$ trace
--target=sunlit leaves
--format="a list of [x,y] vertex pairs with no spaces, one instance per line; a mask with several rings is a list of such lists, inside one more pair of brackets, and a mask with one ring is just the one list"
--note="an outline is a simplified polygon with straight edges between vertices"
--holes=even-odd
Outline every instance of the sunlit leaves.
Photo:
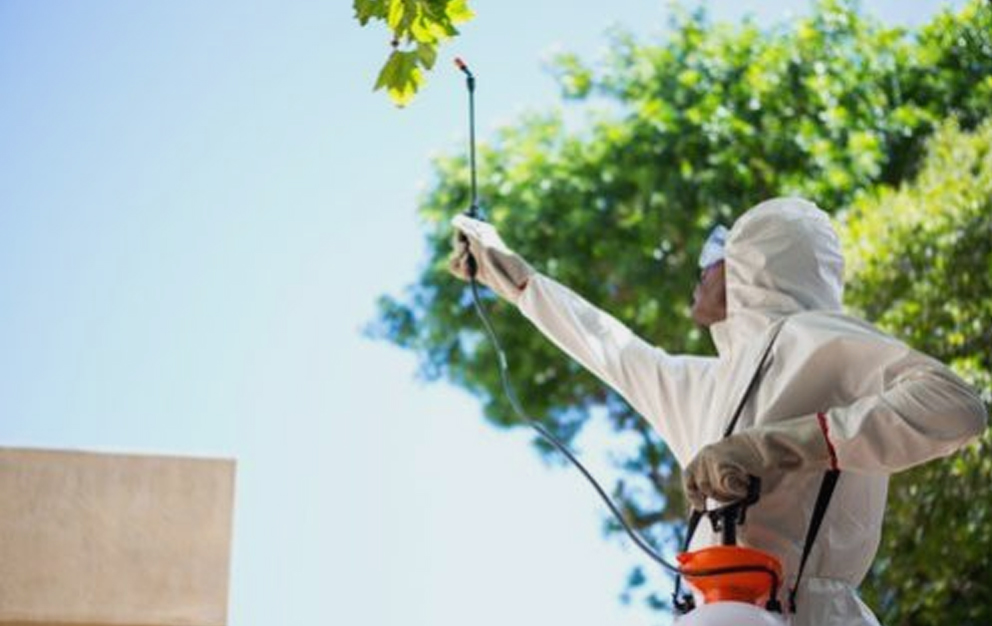
[[581,99],[587,96],[592,86],[592,72],[574,53],[561,53],[554,57],[551,64],[552,71],[556,76],[564,97],[571,99]]
[[388,13],[389,8],[387,0],[354,0],[353,6],[355,11],[355,16],[361,25],[365,26],[371,18],[384,19]]
[[423,81],[422,73],[418,65],[418,55],[414,52],[407,52],[393,51],[380,72],[375,85],[374,89],[386,88],[391,99],[399,106],[404,106],[413,98]]
[[385,89],[393,102],[399,106],[404,106],[412,100],[424,82],[424,72],[431,70],[435,63],[439,45],[458,34],[456,26],[471,19],[473,14],[465,0],[354,0],[355,17],[363,27],[373,20],[384,22],[392,34],[391,45],[393,49],[379,73],[373,90]]

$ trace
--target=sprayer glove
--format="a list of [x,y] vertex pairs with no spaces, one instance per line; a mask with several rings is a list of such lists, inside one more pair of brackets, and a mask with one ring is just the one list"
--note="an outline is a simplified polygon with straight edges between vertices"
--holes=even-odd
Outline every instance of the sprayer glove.
[[454,249],[449,262],[449,271],[460,279],[466,280],[470,278],[469,255],[474,258],[477,266],[476,279],[513,304],[517,303],[522,292],[534,271],[522,258],[507,247],[491,224],[462,215],[458,215],[451,221],[456,230],[453,242]]
[[747,494],[748,478],[751,474],[762,479],[763,490],[772,490],[783,473],[793,471],[810,471],[830,469],[832,465],[829,444],[817,414],[761,426],[736,434],[704,447],[683,471],[683,485],[690,504],[697,510],[705,510],[707,496],[724,503],[743,499]]

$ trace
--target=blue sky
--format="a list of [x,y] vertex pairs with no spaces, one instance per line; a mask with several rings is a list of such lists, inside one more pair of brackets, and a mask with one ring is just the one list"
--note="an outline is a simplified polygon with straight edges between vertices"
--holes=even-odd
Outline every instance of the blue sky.
[[[0,445],[221,456],[239,460],[229,622],[238,626],[334,624],[428,626],[563,623],[655,624],[662,618],[617,602],[628,567],[643,561],[623,542],[601,540],[602,507],[576,473],[545,466],[530,447],[530,434],[498,432],[485,424],[473,399],[450,387],[417,383],[413,356],[360,335],[380,293],[396,293],[415,279],[426,253],[415,210],[418,195],[430,181],[429,155],[464,148],[465,84],[449,63],[455,54],[466,58],[479,76],[477,111],[480,138],[525,111],[555,105],[557,90],[540,65],[551,50],[571,50],[594,59],[614,22],[642,36],[661,33],[667,9],[659,2],[473,2],[478,17],[445,49],[423,93],[404,111],[370,88],[389,49],[385,30],[357,26],[348,2],[41,2],[0,0],[0,427]],[[750,11],[763,23],[786,19],[789,4],[738,0],[711,3],[715,16],[733,20]],[[868,10],[891,22],[919,23],[942,3],[863,2]],[[602,444],[595,430],[585,438],[590,449]]]

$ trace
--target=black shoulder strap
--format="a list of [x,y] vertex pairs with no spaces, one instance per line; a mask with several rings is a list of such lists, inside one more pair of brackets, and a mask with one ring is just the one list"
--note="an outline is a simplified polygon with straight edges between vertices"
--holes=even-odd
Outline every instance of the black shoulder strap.
[[729,437],[733,432],[750,396],[756,387],[766,363],[774,345],[776,339],[785,323],[784,317],[771,331],[758,364],[754,371],[750,380],[730,420],[723,433],[723,438]]
[[809,527],[808,527],[800,563],[794,585],[789,595],[789,609],[791,613],[796,613],[796,598],[800,582],[808,557],[825,514],[839,477],[840,471],[835,468],[824,473],[820,488],[817,497]]

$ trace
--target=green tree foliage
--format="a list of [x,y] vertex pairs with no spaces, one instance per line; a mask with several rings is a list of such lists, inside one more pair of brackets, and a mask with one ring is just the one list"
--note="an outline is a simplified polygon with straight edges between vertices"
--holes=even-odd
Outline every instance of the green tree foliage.
[[[897,190],[883,189],[853,206],[842,234],[850,254],[848,301],[886,330],[950,365],[983,392],[986,404],[992,404],[992,124],[990,120],[969,136],[950,123],[934,137],[918,180]],[[959,456],[921,467],[893,478],[882,550],[866,586],[868,598],[881,612],[882,621],[889,625],[992,624],[992,503],[987,496],[992,480],[992,430]]]
[[[716,222],[728,223],[748,207],[773,195],[808,196],[829,211],[841,210],[878,185],[897,186],[919,170],[926,141],[943,119],[953,116],[968,130],[992,113],[992,10],[976,0],[956,14],[945,13],[917,31],[889,28],[861,15],[852,1],[824,0],[806,18],[768,30],[752,24],[712,24],[704,13],[677,11],[664,40],[644,44],[623,33],[612,34],[610,56],[595,66],[567,54],[558,59],[557,76],[566,100],[587,111],[587,122],[575,130],[558,111],[529,115],[502,129],[479,150],[483,210],[509,243],[542,271],[568,285],[619,318],[646,339],[673,352],[711,351],[708,336],[691,326],[687,312],[697,272],[695,260],[706,232]],[[416,283],[400,297],[383,297],[371,333],[417,353],[425,379],[444,379],[478,396],[488,420],[503,427],[516,425],[511,409],[501,392],[495,356],[470,308],[468,289],[446,273],[451,216],[469,207],[467,159],[461,154],[435,160],[436,179],[420,205],[430,256]],[[603,411],[618,431],[635,436],[637,445],[618,454],[621,474],[614,491],[632,521],[658,542],[671,541],[684,511],[672,456],[624,402],[559,352],[510,307],[492,297],[489,303],[509,358],[518,392],[531,412],[565,440],[571,438],[594,411]],[[627,584],[646,587],[644,573],[634,572]]]
[[354,0],[355,17],[363,27],[373,20],[384,22],[392,34],[390,45],[393,49],[379,73],[374,90],[385,88],[392,101],[399,106],[404,106],[412,100],[424,81],[424,73],[432,68],[436,60],[438,45],[458,34],[456,26],[472,18],[473,14],[465,0]]

